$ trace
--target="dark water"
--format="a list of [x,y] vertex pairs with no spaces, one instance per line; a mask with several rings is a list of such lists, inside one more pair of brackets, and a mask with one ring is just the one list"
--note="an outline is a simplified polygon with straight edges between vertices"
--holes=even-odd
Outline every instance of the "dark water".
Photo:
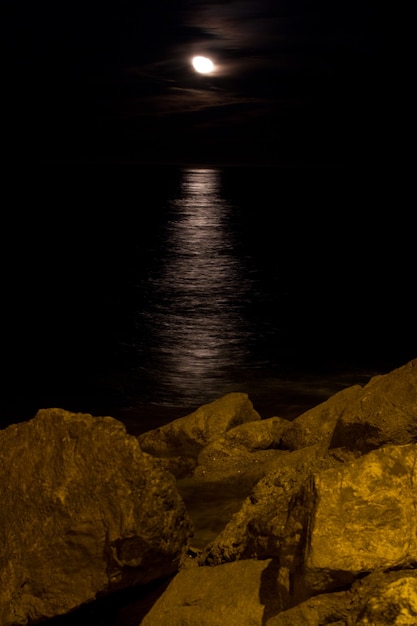
[[3,368],[5,376],[1,418],[2,425],[32,417],[38,408],[52,406],[119,417],[136,433],[182,415],[230,391],[246,391],[263,417],[277,415],[292,418],[348,384],[366,382],[374,373],[384,373],[416,356],[412,273],[415,263],[412,222],[407,207],[406,181],[388,177],[385,172],[327,169],[148,167],[138,165],[45,164],[17,169],[7,183],[11,191],[3,221]]

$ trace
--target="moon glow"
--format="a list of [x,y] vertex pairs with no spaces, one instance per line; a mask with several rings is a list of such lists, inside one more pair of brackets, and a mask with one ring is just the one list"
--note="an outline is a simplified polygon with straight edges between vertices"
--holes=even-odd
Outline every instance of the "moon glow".
[[214,64],[209,58],[201,56],[195,56],[192,60],[193,67],[198,73],[207,74],[212,72],[214,68]]

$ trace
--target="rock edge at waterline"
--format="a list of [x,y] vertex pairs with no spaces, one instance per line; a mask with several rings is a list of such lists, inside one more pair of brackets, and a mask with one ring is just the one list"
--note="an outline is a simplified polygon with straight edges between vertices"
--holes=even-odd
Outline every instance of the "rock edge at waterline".
[[[143,626],[225,626],[243,626],[354,625],[417,624],[417,359],[391,372],[373,378],[364,386],[349,387],[290,422],[277,416],[263,421],[246,394],[229,394],[187,416],[136,438],[127,434],[123,425],[109,417],[100,418],[53,409],[40,411],[33,420],[0,431],[1,502],[5,504],[0,514],[3,551],[0,557],[0,626],[37,623],[69,611],[118,589],[173,577],[163,593],[139,623]],[[222,513],[203,511],[217,520],[212,537],[201,532],[200,523],[205,491],[233,495],[230,509],[222,505]],[[200,513],[194,508],[198,494]]]

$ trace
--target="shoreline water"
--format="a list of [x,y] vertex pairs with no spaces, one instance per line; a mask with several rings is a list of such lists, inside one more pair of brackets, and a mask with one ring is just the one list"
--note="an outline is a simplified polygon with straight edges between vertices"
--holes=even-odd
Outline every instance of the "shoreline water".
[[356,369],[332,372],[287,374],[280,376],[271,372],[252,372],[246,381],[228,387],[209,397],[201,396],[201,402],[187,405],[174,402],[161,404],[156,401],[143,401],[138,393],[122,396],[112,394],[109,386],[97,390],[93,397],[81,394],[70,397],[66,394],[46,396],[25,405],[20,402],[10,402],[10,413],[3,408],[3,416],[0,422],[1,429],[9,425],[33,418],[39,409],[50,408],[61,408],[71,412],[88,413],[97,416],[107,415],[119,420],[125,425],[128,433],[136,436],[142,433],[164,425],[174,420],[190,414],[203,405],[231,392],[247,393],[262,420],[275,416],[291,421],[306,411],[318,405],[346,387],[358,384],[362,386],[366,385],[373,376],[388,373],[392,368]]
[[359,371],[322,375],[312,375],[262,378],[262,380],[253,380],[252,383],[235,387],[196,405],[187,406],[151,404],[138,404],[116,410],[114,416],[125,424],[128,431],[132,434],[137,435],[185,416],[196,410],[201,406],[224,395],[230,391],[246,393],[262,420],[277,416],[291,421],[306,411],[315,407],[343,389],[358,384],[362,386],[366,385],[373,376],[388,373],[384,370],[363,370]]

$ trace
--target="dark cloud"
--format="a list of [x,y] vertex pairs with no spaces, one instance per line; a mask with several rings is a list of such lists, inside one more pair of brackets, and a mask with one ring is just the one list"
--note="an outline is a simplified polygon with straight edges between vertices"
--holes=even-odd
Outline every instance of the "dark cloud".
[[[216,159],[216,144],[219,158],[251,160],[255,153],[260,161],[293,159],[341,161],[373,152],[375,158],[381,144],[378,108],[385,107],[383,83],[383,33],[378,8],[366,0],[311,2],[307,0],[178,1],[158,0],[145,4],[126,0],[116,3],[45,2],[16,4],[6,1],[1,35],[6,52],[2,55],[4,106],[2,117],[9,141],[5,150],[62,157],[97,156],[149,159],[178,158]],[[194,53],[212,55],[217,70],[207,77],[194,73],[190,61]]]

